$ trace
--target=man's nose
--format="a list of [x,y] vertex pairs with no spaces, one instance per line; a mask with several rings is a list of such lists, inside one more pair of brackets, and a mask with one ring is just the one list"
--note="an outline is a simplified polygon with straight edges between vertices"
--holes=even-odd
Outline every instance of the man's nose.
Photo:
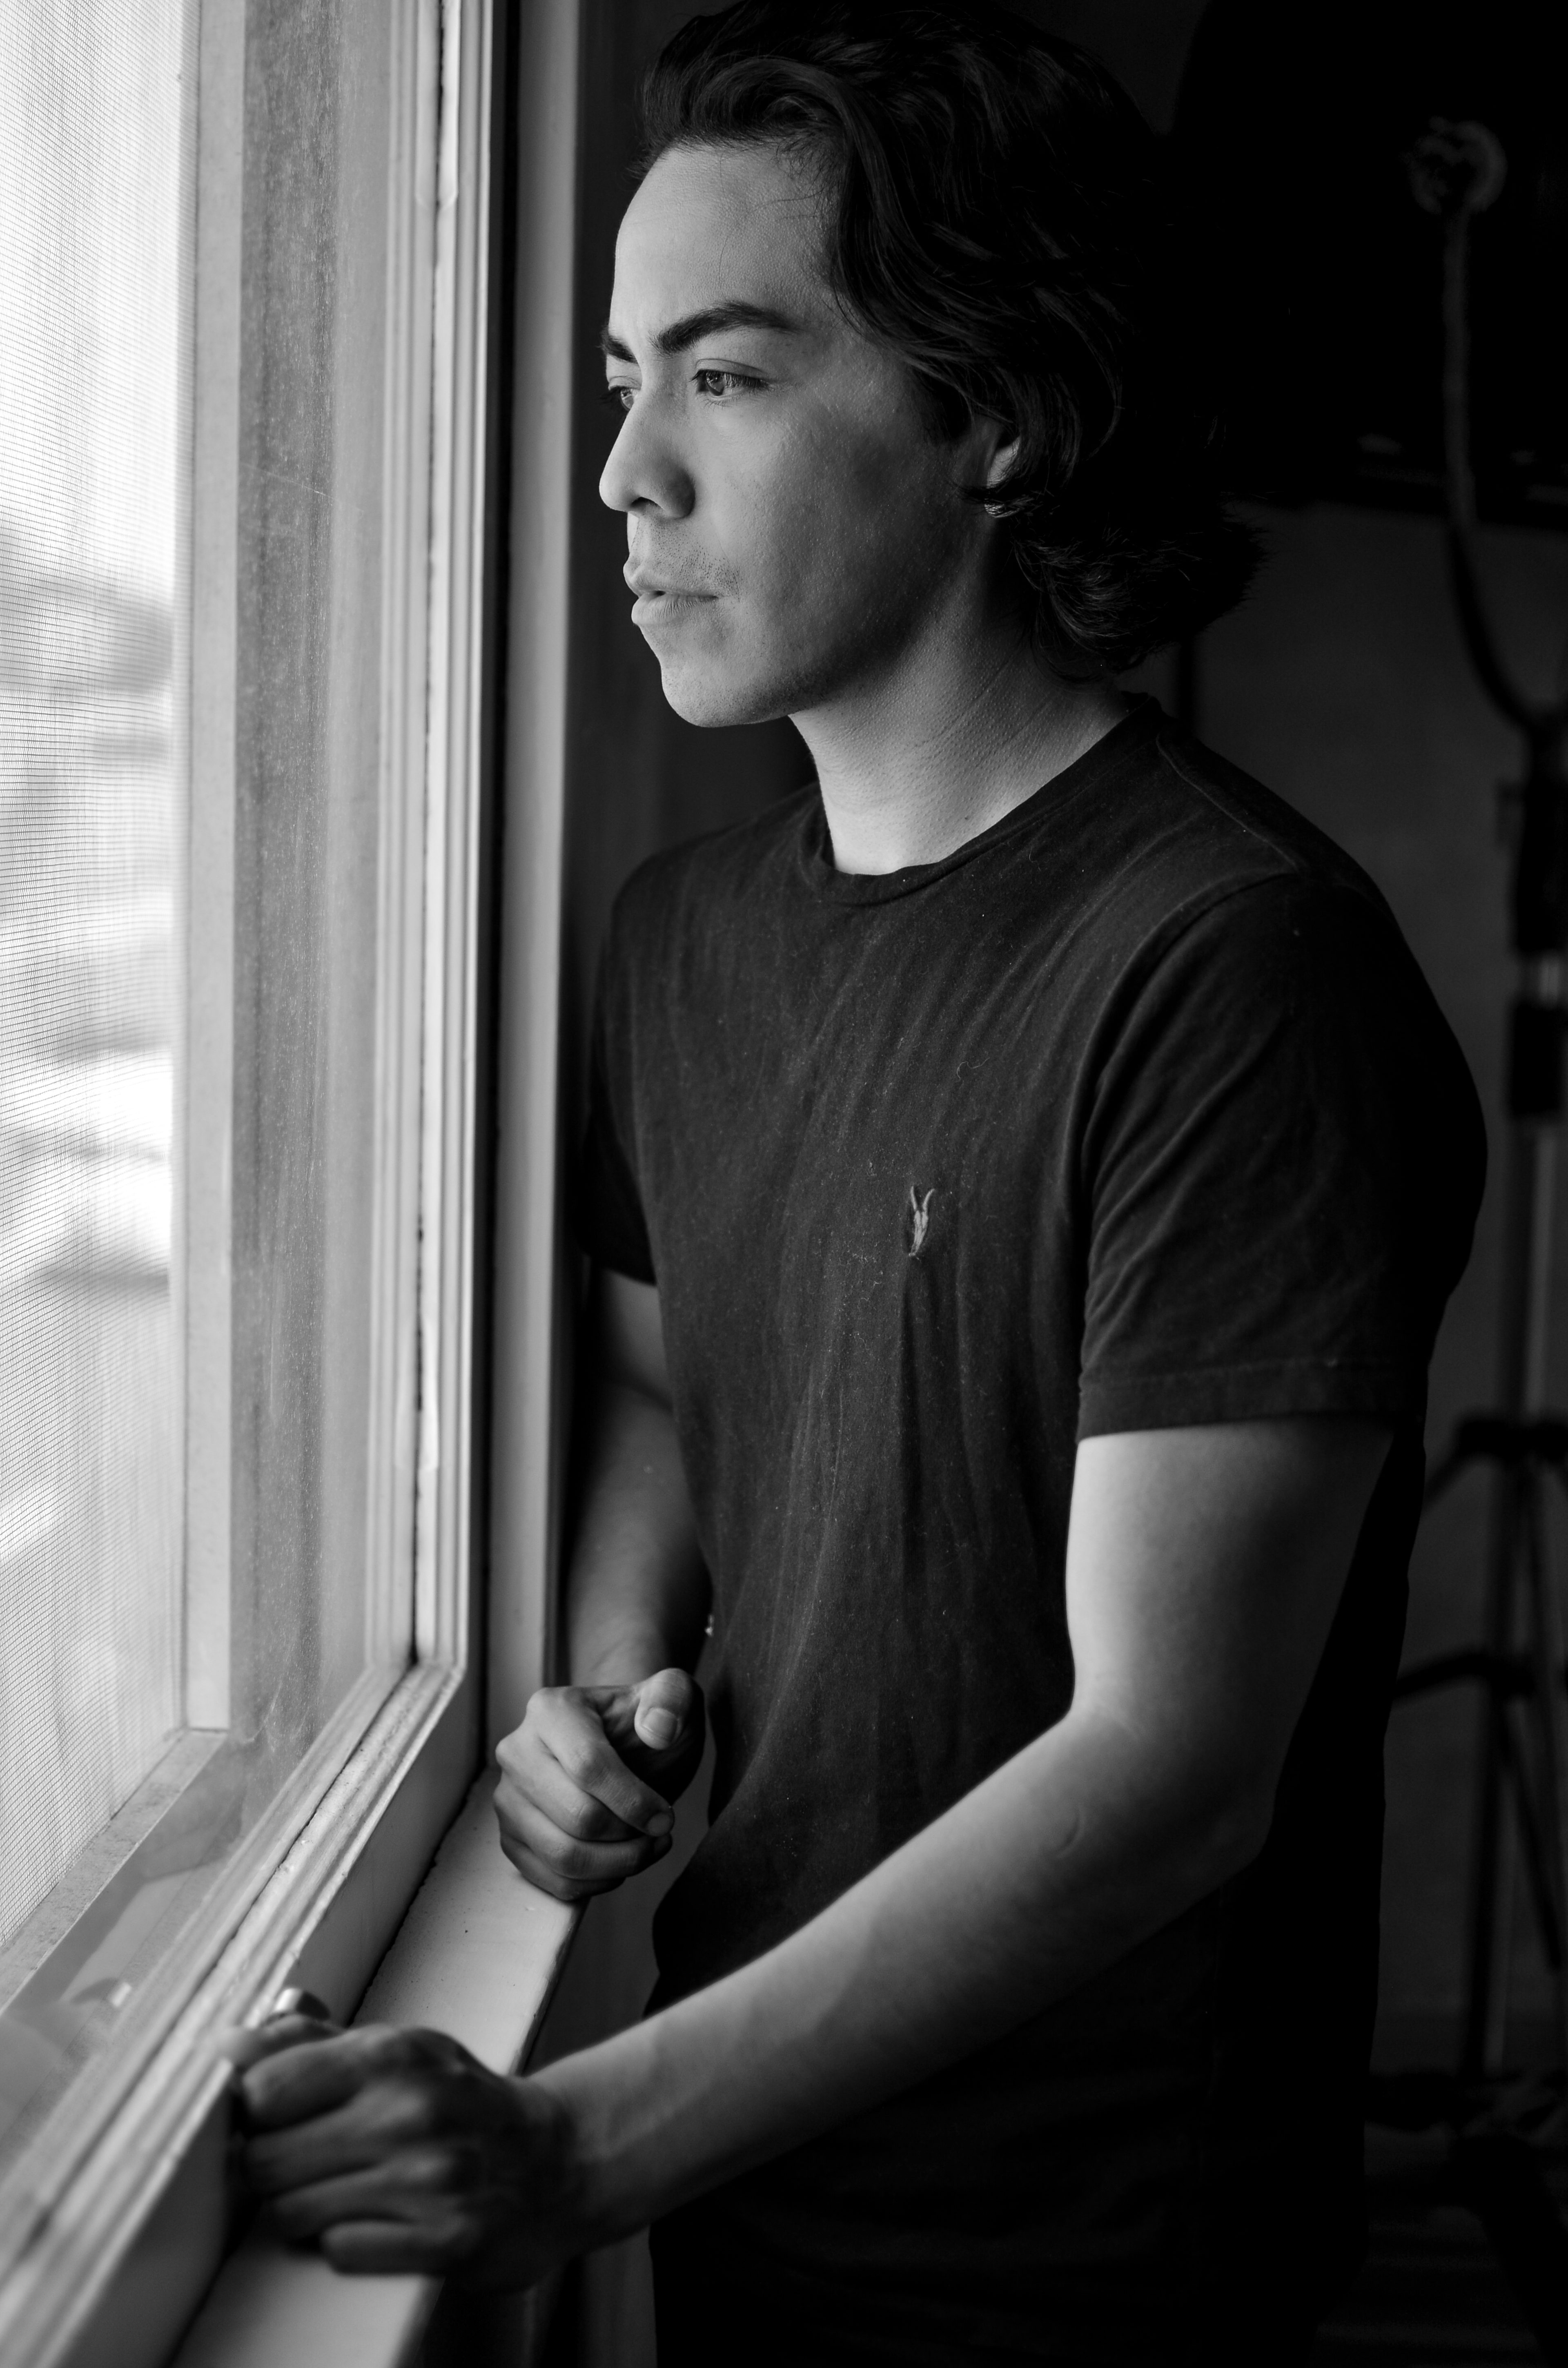
[[610,508],[629,514],[651,510],[666,517],[685,518],[695,505],[695,486],[691,472],[676,449],[666,422],[659,416],[663,407],[646,393],[637,396],[622,425],[599,481],[599,497]]

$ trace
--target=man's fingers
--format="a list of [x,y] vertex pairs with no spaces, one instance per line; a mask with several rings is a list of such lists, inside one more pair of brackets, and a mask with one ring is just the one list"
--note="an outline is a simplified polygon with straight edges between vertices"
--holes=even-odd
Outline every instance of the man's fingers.
[[574,1690],[562,1690],[540,1699],[536,1727],[540,1743],[571,1784],[638,1832],[655,1835],[668,1831],[674,1820],[668,1802],[625,1766],[604,1711],[622,1692],[628,1700],[622,1726],[629,1736],[631,1725],[631,1689],[604,1689],[604,1702]]
[[387,2220],[369,2219],[340,2223],[322,2232],[318,2248],[338,2272],[352,2275],[436,2274],[459,2267],[468,2254],[467,2230],[455,2222],[431,2229]]
[[634,1728],[639,1739],[654,1752],[663,1752],[674,1747],[682,1733],[681,1721],[675,1711],[658,1704],[647,1705],[640,1704],[634,1717]]
[[330,2112],[350,2101],[380,2070],[392,2066],[401,2035],[371,2026],[362,2031],[335,2033],[312,2044],[300,2044],[267,2056],[244,2072],[240,2086],[252,2127],[260,2130],[286,2127]]
[[242,2071],[273,2055],[341,2034],[341,2027],[303,2013],[273,2016],[256,2027],[229,2032],[218,2044],[218,2052]]
[[245,2149],[246,2175],[256,2192],[275,2196],[389,2162],[426,2137],[430,2127],[426,2092],[421,2087],[369,2080],[345,2104],[303,2121],[264,2129],[248,2139]]
[[506,1828],[510,1838],[561,1881],[579,1886],[617,1884],[647,1866],[669,1849],[669,1839],[636,1837],[621,1843],[586,1843],[561,1831],[546,1815],[527,1799],[509,1804]]
[[604,1894],[619,1886],[626,1877],[616,1876],[595,1880],[571,1880],[557,1873],[552,1867],[504,1830],[500,1840],[503,1853],[517,1871],[536,1887],[568,1904]]
[[697,1707],[698,1691],[692,1679],[683,1670],[672,1668],[653,1674],[637,1687],[633,1727],[638,1739],[653,1752],[663,1754],[678,1748],[692,1724]]
[[273,2197],[269,2207],[273,2222],[285,2239],[297,2244],[316,2240],[322,2252],[340,2271],[361,2273],[436,2272],[458,2268],[472,2256],[483,2232],[449,2192],[449,2165],[445,2155],[406,2152],[385,2162]]
[[654,1764],[680,1757],[701,1718],[701,1693],[684,1669],[655,1669],[637,1686],[620,1686],[603,1706],[604,1732],[619,1750],[642,1750]]
[[574,1782],[552,1755],[541,1747],[530,1756],[526,1783],[510,1775],[504,1779],[497,1799],[498,1813],[506,1817],[513,1807],[527,1800],[544,1814],[557,1828],[579,1841],[600,1843],[639,1841],[644,1838],[642,1829],[619,1817],[603,1803]]
[[255,2192],[268,2198],[272,2217],[281,2233],[294,2242],[314,2237],[335,2225],[348,2221],[395,2221],[407,2223],[445,2214],[451,2206],[451,2162],[444,2150],[408,2146],[347,2169],[280,2189],[264,2185],[254,2162],[258,2147],[246,2148],[246,2173]]

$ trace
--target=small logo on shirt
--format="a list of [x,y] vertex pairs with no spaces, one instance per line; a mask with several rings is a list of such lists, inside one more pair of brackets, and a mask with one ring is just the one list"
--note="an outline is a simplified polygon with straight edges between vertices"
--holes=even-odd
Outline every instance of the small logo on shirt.
[[931,1204],[935,1196],[935,1188],[928,1189],[923,1197],[918,1194],[915,1187],[912,1185],[909,1190],[907,1214],[908,1224],[907,1255],[912,1259],[919,1257],[926,1241],[930,1221]]

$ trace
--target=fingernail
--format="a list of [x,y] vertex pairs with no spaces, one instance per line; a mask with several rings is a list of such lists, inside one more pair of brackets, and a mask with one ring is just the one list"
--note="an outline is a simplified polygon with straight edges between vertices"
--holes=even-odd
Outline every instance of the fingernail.
[[651,1837],[659,1838],[667,1834],[672,1830],[674,1820],[672,1815],[667,1812],[660,1812],[649,1821],[645,1830]]
[[679,1731],[680,1722],[676,1713],[666,1708],[653,1707],[640,1713],[636,1724],[642,1739],[654,1749],[663,1750],[672,1744]]
[[297,1987],[288,1987],[280,1991],[268,2010],[267,2021],[292,2016],[303,2016],[324,2022],[332,2021],[332,2010],[321,1998],[312,1992]]

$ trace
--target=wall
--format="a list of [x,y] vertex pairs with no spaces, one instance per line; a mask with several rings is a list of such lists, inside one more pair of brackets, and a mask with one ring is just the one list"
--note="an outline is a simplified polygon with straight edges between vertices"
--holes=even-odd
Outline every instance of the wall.
[[626,521],[597,500],[597,484],[619,425],[619,415],[605,404],[597,341],[610,302],[616,231],[632,190],[633,95],[645,64],[692,11],[678,0],[589,0],[586,6],[578,334],[580,385],[576,414],[574,505],[576,529],[573,599],[572,780],[567,883],[567,959],[572,1042],[580,1053],[594,964],[612,895],[629,871],[653,849],[744,817],[810,776],[810,761],[791,727],[785,723],[701,732],[675,716],[664,702],[656,663],[629,620],[630,597],[620,574],[626,556]]
[[[1362,862],[1389,899],[1469,1059],[1487,1116],[1493,1163],[1473,1258],[1443,1326],[1433,1373],[1428,1456],[1443,1446],[1460,1412],[1489,1404],[1494,1385],[1505,1133],[1501,1119],[1503,1013],[1511,985],[1506,913],[1508,857],[1498,830],[1497,786],[1521,769],[1515,734],[1494,716],[1471,677],[1448,598],[1440,529],[1434,520],[1322,507],[1264,519],[1273,553],[1251,599],[1207,635],[1199,655],[1199,725],[1208,741],[1287,797]],[[1381,2053],[1386,2061],[1425,2060],[1450,2052],[1460,1997],[1475,1703],[1464,1689],[1397,1707],[1391,1727]],[[1568,618],[1568,537],[1493,529],[1483,535],[1486,581],[1515,669],[1542,697],[1560,677]],[[1428,1516],[1414,1563],[1407,1660],[1478,1639],[1484,1483],[1469,1479]],[[1545,2009],[1540,1959],[1521,1915],[1517,1998],[1526,2027]],[[1553,1398],[1568,1396],[1568,1258],[1560,1263],[1554,1303]]]

